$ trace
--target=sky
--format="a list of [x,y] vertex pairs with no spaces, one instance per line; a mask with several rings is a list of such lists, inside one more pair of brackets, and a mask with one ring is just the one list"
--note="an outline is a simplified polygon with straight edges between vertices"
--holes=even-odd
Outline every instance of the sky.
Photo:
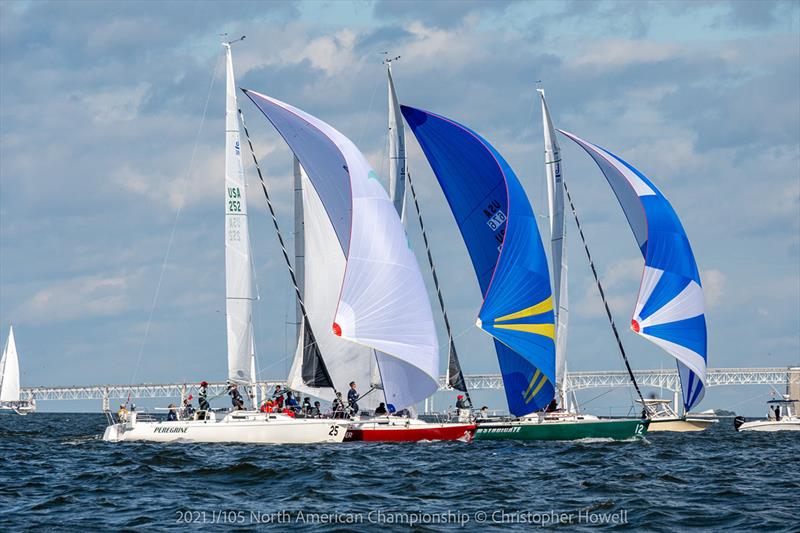
[[[545,89],[555,125],[605,147],[634,164],[660,187],[680,216],[694,249],[705,291],[709,334],[708,367],[764,367],[800,365],[800,4],[792,2],[377,1],[333,2],[0,2],[0,321],[3,338],[13,322],[21,359],[23,386],[187,382],[226,378],[224,298],[224,74],[220,32],[248,37],[233,50],[237,83],[288,102],[330,123],[356,142],[383,180],[387,177],[386,75],[381,52],[402,56],[392,69],[401,102],[451,117],[479,132],[501,152],[520,178],[547,235],[541,115],[535,91],[538,81]],[[463,366],[467,374],[499,371],[490,338],[473,326],[482,299],[466,251],[440,189],[410,132],[408,156]],[[603,176],[581,149],[561,139],[564,172],[617,323],[628,325],[644,264],[622,213]],[[294,349],[294,304],[288,277],[252,167],[246,167],[258,297],[255,324],[260,378],[284,378]],[[571,370],[619,370],[624,369],[572,221],[569,231],[571,321],[567,364]],[[287,239],[292,240],[292,163],[287,146],[248,100],[241,103]],[[720,407],[760,415],[771,388],[750,386],[711,388],[700,408]],[[623,340],[635,369],[674,368],[674,362],[661,350],[621,326]],[[594,389],[580,395],[590,412],[624,414],[632,403],[629,389],[606,394]],[[418,228],[412,224],[408,234],[424,270],[424,249]],[[502,395],[481,392],[476,399],[502,409]],[[437,408],[452,404],[452,393],[437,398]],[[443,322],[435,311],[440,338],[444,338]]]

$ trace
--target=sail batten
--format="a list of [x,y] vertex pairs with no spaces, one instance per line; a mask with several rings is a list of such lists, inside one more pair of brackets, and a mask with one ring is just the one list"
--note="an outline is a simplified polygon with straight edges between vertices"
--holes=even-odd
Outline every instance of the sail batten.
[[627,219],[645,261],[645,266],[631,322],[631,329],[660,347],[676,359],[682,386],[684,408],[687,412],[703,399],[706,380],[705,375],[707,363],[707,335],[702,286],[697,265],[686,233],[675,211],[664,195],[645,175],[615,154],[565,131],[558,130],[585,150],[594,160],[602,171],[618,200]]
[[226,310],[228,365],[228,379],[241,383],[251,383],[256,379],[253,374],[254,362],[254,345],[252,320],[253,286],[250,240],[247,216],[247,194],[241,152],[237,102],[232,57],[230,44],[225,43],[226,53],[226,133],[225,172],[225,246],[226,268]]
[[510,411],[519,417],[546,407],[554,396],[555,367],[552,298],[547,261],[532,209],[525,192],[513,171],[502,156],[481,136],[461,124],[430,112],[401,105],[402,113],[417,139],[441,186],[468,250],[484,300],[477,318],[477,326],[493,336]]

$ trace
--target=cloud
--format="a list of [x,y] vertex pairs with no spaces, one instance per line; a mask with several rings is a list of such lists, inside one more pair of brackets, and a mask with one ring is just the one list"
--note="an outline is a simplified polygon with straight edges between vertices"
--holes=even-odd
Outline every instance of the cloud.
[[52,284],[37,291],[12,314],[23,322],[30,322],[35,324],[83,319],[108,317],[118,315],[128,310],[129,302],[127,291],[129,287],[129,280],[125,277],[84,276]]

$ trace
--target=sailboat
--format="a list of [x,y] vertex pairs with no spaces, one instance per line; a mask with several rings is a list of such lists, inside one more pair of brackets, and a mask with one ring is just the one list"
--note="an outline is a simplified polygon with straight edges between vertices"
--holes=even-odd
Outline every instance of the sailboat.
[[19,363],[13,330],[13,326],[9,326],[9,332],[0,363],[0,411],[6,410],[15,412],[21,415],[25,415],[36,411],[35,400],[22,400],[20,396],[20,386]]
[[554,416],[544,412],[556,395],[559,375],[556,368],[556,325],[548,265],[532,207],[522,186],[508,163],[488,141],[472,130],[448,118],[416,108],[401,106],[403,115],[416,137],[443,191],[466,244],[483,296],[483,302],[476,324],[493,338],[503,380],[509,410],[516,418],[503,420],[479,421],[475,439],[566,440],[596,437],[622,439],[643,435],[647,431],[648,420],[602,420],[586,415]]
[[419,268],[395,206],[361,153],[350,140],[326,123],[290,105],[254,91],[246,90],[247,95],[279,132],[294,153],[296,182],[302,193],[302,253],[296,248],[296,263],[302,256],[303,298],[310,328],[314,330],[318,348],[324,357],[333,382],[326,386],[311,386],[304,379],[308,346],[303,326],[298,336],[298,347],[289,377],[289,388],[331,400],[336,394],[335,384],[370,384],[371,389],[358,400],[359,410],[347,432],[346,441],[402,441],[470,439],[475,428],[474,424],[430,424],[410,416],[368,416],[378,404],[384,403],[388,413],[411,409],[438,389],[438,344],[430,305]]
[[706,388],[707,336],[703,292],[699,272],[689,240],[677,214],[671,204],[651,180],[625,160],[607,150],[562,130],[557,130],[585,150],[597,164],[613,191],[624,213],[644,259],[644,270],[630,326],[632,331],[654,343],[676,359],[683,400],[683,417],[671,410],[665,410],[663,402],[656,402],[640,399],[651,420],[650,431],[703,431],[714,421],[686,417],[687,413],[702,400]]
[[229,382],[252,388],[252,410],[236,410],[228,412],[218,419],[215,412],[208,411],[188,419],[167,421],[156,419],[134,411],[107,427],[103,436],[105,441],[208,442],[234,442],[284,444],[296,444],[343,441],[349,423],[344,420],[297,418],[281,413],[263,413],[256,410],[257,400],[254,383],[256,379],[252,318],[253,288],[246,192],[241,152],[238,111],[231,49],[232,41],[223,43],[226,54],[226,143],[225,186],[226,306],[228,375]]

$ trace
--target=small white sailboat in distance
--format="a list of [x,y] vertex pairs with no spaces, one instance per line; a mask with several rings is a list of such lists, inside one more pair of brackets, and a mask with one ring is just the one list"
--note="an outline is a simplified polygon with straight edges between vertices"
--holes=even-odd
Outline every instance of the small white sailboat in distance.
[[19,361],[12,326],[10,326],[8,336],[0,362],[0,411],[5,410],[13,411],[22,416],[35,411],[35,400],[21,400],[20,395],[20,386]]

